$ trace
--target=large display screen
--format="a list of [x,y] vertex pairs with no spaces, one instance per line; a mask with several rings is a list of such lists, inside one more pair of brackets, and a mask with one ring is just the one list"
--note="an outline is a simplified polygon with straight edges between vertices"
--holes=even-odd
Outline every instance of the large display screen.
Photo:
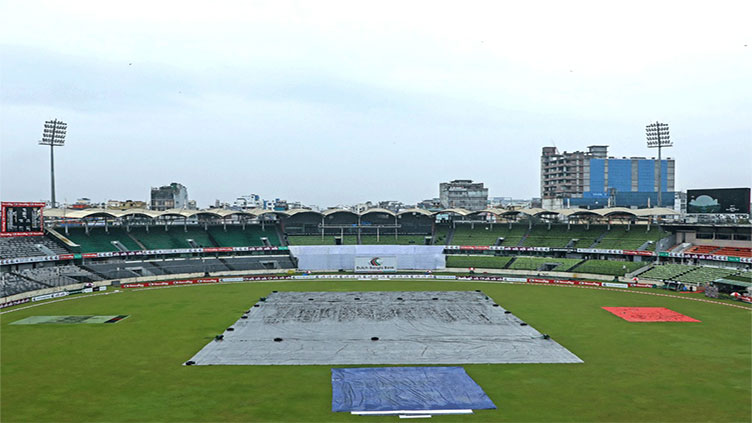
[[46,203],[32,202],[1,202],[0,207],[1,220],[0,227],[0,236],[4,237],[23,236],[39,236],[43,235],[43,210]]
[[711,213],[734,214],[750,214],[750,188],[727,188],[725,189],[700,189],[687,191],[687,213]]

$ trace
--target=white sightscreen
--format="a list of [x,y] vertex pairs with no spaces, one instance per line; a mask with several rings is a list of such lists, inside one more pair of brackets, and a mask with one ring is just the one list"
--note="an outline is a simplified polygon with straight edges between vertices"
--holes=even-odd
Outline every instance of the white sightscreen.
[[298,261],[299,270],[321,271],[345,269],[353,272],[355,264],[355,257],[364,257],[395,256],[397,263],[397,270],[434,270],[445,269],[445,258],[443,254],[444,246],[420,246],[414,245],[410,246],[388,245],[343,245],[339,246],[289,246],[290,252]]

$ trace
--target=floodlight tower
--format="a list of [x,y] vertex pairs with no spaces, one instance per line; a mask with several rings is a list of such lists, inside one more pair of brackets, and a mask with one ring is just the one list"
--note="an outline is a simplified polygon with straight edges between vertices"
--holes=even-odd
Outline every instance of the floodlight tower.
[[646,135],[648,148],[658,148],[658,194],[657,199],[658,207],[662,207],[662,172],[661,149],[664,147],[670,147],[673,145],[670,139],[669,128],[668,124],[662,123],[657,121],[646,126]]
[[51,205],[54,209],[56,205],[55,190],[54,167],[54,147],[61,147],[64,145],[67,128],[67,124],[59,120],[55,119],[46,121],[44,127],[42,139],[39,141],[39,145],[50,145],[51,184]]

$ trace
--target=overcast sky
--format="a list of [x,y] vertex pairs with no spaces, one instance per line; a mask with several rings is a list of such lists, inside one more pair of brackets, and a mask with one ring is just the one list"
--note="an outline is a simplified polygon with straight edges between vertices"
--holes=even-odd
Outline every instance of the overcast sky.
[[438,196],[438,183],[456,178],[484,181],[491,196],[539,197],[540,148],[551,144],[568,152],[606,143],[612,156],[654,156],[645,144],[644,126],[654,120],[669,123],[675,146],[665,152],[676,159],[677,189],[751,186],[752,177],[752,2],[538,2],[282,2],[236,2],[84,1],[48,2],[0,0],[0,117],[2,201],[49,200],[49,148],[37,145],[45,119],[60,118],[68,123],[67,143],[55,151],[57,201],[125,199],[148,200],[150,187],[181,181],[201,207],[251,193],[323,206],[375,200],[397,200],[410,203]]

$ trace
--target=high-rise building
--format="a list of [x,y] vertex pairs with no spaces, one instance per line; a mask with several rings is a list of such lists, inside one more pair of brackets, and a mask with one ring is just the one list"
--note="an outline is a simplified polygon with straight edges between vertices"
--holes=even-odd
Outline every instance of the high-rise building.
[[153,210],[162,211],[175,208],[178,209],[187,208],[188,199],[187,188],[181,184],[173,182],[169,185],[160,187],[151,187],[151,209]]
[[662,190],[663,207],[674,207],[675,175],[675,161],[670,158],[661,160],[661,173],[660,189],[657,177],[659,164],[657,160],[643,157],[617,158],[608,156],[608,146],[602,145],[589,146],[587,152],[566,152],[560,153],[556,147],[543,147],[541,158],[541,195],[544,208],[578,207],[582,206],[596,208],[612,206],[631,207],[657,206],[658,189]]
[[484,183],[473,183],[472,180],[454,180],[450,182],[440,183],[440,203],[442,208],[461,208],[472,211],[482,210],[486,208],[488,200],[488,189],[484,187]]

